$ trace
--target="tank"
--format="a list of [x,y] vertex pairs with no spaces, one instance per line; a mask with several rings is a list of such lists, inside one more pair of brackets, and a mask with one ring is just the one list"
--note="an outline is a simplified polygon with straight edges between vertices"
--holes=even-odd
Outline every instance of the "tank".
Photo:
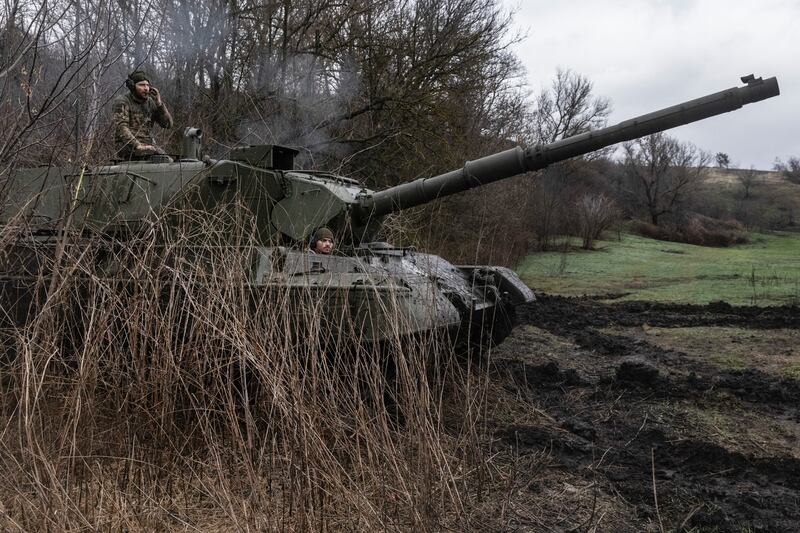
[[[454,265],[438,256],[381,241],[382,224],[389,214],[493,182],[532,171],[618,143],[717,115],[779,94],[776,78],[742,77],[744,84],[603,128],[544,145],[517,147],[465,163],[460,169],[375,192],[355,180],[331,173],[295,169],[296,149],[279,146],[249,146],[234,148],[226,159],[200,158],[201,130],[186,128],[181,156],[175,161],[162,157],[147,161],[117,162],[93,168],[45,167],[17,169],[6,180],[0,223],[26,229],[0,263],[3,321],[22,326],[41,308],[47,284],[43,283],[60,265],[56,259],[65,248],[80,252],[87,242],[101,243],[106,252],[94,254],[89,275],[111,280],[122,288],[133,275],[114,253],[115,244],[124,243],[152,229],[153,220],[167,221],[167,227],[181,228],[179,237],[192,257],[192,267],[202,270],[211,249],[220,244],[239,255],[246,266],[245,284],[256,309],[279,293],[288,294],[287,313],[302,299],[290,296],[302,294],[321,304],[319,309],[332,322],[371,342],[447,330],[459,342],[484,345],[501,342],[511,330],[515,308],[533,300],[535,294],[508,268],[486,265]],[[327,226],[337,235],[337,251],[329,255],[312,253],[308,244],[315,229]],[[253,228],[245,242],[223,222],[214,227],[217,213],[224,213]],[[216,229],[214,247],[204,239],[209,224]],[[87,307],[78,299],[77,308]]]

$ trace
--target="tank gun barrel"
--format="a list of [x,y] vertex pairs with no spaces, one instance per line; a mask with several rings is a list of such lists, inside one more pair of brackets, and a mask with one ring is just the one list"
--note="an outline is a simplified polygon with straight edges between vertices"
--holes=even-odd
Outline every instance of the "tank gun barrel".
[[745,105],[779,95],[778,80],[774,77],[764,80],[750,75],[742,78],[746,86],[734,87],[621,122],[615,125],[591,131],[563,139],[550,144],[534,146],[526,149],[517,147],[465,163],[463,168],[433,177],[423,178],[360,197],[355,212],[360,219],[365,220],[416,206],[450,195],[530,171],[542,169],[551,164],[594,151],[621,142],[641,137],[738,109]]

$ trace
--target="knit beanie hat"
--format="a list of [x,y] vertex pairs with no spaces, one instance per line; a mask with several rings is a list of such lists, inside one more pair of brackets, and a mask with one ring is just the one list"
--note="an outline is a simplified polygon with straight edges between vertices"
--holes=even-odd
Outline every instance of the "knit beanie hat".
[[128,77],[134,84],[143,81],[149,81],[149,80],[144,70],[138,69],[131,72]]
[[314,240],[330,239],[333,240],[334,238],[333,232],[329,228],[325,227],[320,227],[322,228],[317,229],[314,235]]

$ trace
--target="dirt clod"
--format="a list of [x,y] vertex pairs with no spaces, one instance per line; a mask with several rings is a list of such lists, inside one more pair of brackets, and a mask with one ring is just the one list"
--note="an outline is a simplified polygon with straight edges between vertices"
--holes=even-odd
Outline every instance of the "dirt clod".
[[624,382],[646,384],[653,384],[658,380],[659,374],[659,370],[654,366],[641,359],[630,359],[622,362],[617,369],[616,373],[616,377],[618,381]]

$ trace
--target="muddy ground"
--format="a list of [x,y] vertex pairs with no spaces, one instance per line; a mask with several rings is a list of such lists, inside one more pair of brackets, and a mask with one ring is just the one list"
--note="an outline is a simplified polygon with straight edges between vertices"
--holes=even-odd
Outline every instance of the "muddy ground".
[[515,531],[800,531],[800,310],[796,307],[734,307],[722,302],[703,306],[609,301],[609,298],[569,298],[541,295],[538,301],[520,310],[517,330],[493,353],[493,385],[496,389],[487,414],[497,454],[508,454],[514,480],[497,518],[484,525]]

